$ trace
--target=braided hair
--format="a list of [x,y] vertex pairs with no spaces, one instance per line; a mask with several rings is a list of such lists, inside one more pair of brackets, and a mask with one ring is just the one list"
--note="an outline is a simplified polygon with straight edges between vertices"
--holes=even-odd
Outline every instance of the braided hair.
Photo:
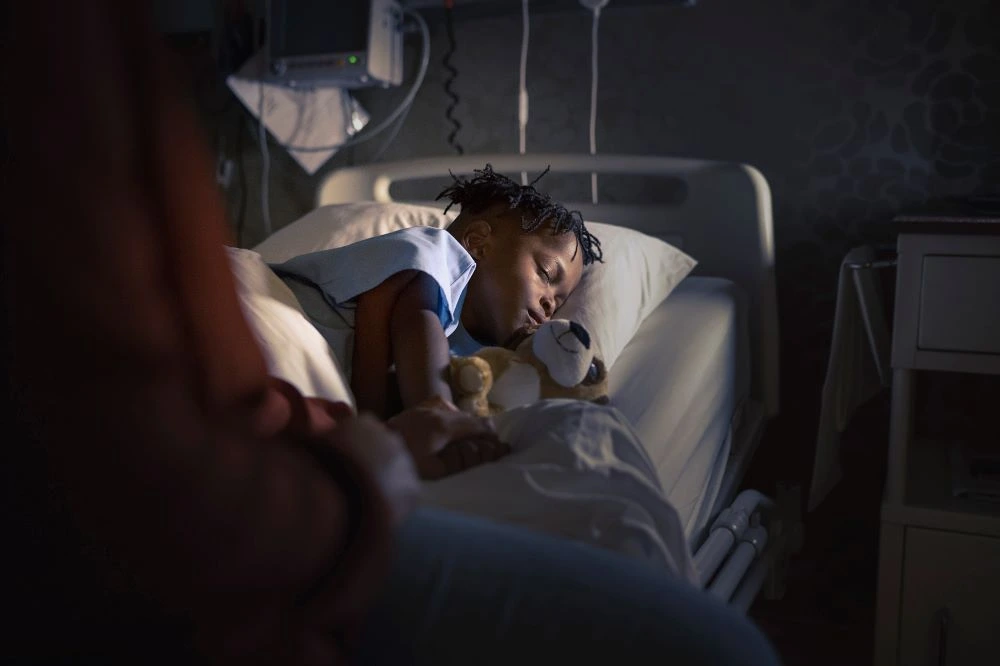
[[521,230],[527,233],[533,232],[544,223],[548,223],[555,234],[573,232],[582,251],[584,265],[603,261],[600,241],[587,230],[581,215],[578,211],[570,211],[535,189],[534,184],[548,172],[548,168],[527,186],[523,186],[507,177],[494,171],[489,163],[483,170],[474,170],[474,175],[470,180],[452,175],[454,182],[440,193],[436,200],[446,199],[450,202],[446,208],[445,213],[455,204],[461,205],[462,213],[479,214],[497,205],[506,204],[509,210],[521,212]]

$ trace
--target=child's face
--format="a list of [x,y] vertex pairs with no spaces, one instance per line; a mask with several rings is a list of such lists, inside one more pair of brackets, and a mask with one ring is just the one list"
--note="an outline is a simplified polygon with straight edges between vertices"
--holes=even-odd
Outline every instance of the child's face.
[[461,317],[462,323],[471,335],[483,344],[501,345],[517,331],[527,326],[536,326],[548,320],[580,282],[583,269],[582,253],[573,232],[554,235],[546,224],[530,234],[520,231],[519,222],[505,224],[495,221],[482,227],[472,226],[470,232],[460,239],[476,260],[477,267],[471,279]]

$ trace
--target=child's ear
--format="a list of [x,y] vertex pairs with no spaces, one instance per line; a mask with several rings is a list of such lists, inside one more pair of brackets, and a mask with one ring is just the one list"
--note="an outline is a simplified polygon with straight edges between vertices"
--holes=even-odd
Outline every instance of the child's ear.
[[485,255],[491,244],[492,228],[489,222],[480,219],[470,222],[462,233],[460,241],[465,248],[474,259],[478,260],[482,259]]

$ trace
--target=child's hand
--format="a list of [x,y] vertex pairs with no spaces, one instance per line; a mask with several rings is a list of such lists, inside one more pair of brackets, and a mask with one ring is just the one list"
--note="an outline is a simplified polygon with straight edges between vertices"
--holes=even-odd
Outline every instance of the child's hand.
[[422,478],[430,480],[442,478],[479,465],[497,460],[510,452],[509,446],[498,439],[492,421],[488,418],[480,418],[460,411],[452,404],[441,398],[426,400],[419,406],[405,410],[388,421],[387,425],[402,435],[407,447],[412,455],[418,472]]

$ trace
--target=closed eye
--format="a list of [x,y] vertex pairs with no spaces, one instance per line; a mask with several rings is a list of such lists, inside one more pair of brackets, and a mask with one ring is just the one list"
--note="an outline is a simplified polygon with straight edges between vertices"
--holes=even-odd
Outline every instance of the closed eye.
[[565,270],[559,258],[547,252],[539,252],[533,256],[536,263],[539,275],[547,285],[559,284],[565,279]]

